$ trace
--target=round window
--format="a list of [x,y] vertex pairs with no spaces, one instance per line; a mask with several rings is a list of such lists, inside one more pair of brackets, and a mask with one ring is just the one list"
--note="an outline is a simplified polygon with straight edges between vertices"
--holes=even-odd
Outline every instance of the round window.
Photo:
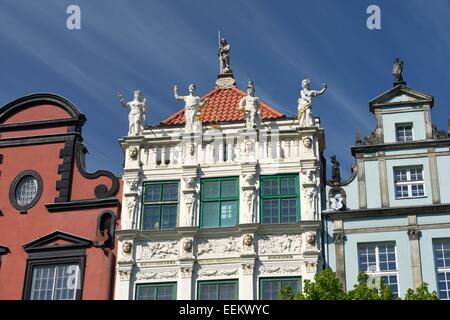
[[42,189],[42,181],[39,175],[34,171],[25,171],[18,175],[13,182],[10,191],[10,199],[13,206],[20,211],[24,211],[34,206],[39,199]]

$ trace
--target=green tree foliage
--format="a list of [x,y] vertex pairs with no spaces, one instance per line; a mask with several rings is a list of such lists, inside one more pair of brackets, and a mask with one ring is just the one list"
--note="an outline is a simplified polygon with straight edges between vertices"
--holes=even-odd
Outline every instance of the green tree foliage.
[[408,289],[406,294],[405,296],[405,300],[438,300],[437,296],[436,291],[434,291],[430,293],[428,289],[428,285],[427,283],[423,283],[423,284],[416,289],[417,290],[409,289]]
[[390,300],[393,298],[393,294],[391,291],[389,286],[383,284],[381,279],[375,280],[380,282],[380,286],[377,286],[374,282],[369,280],[369,275],[365,273],[359,272],[358,277],[357,284],[354,285],[353,290],[351,290],[347,293],[349,300]]
[[331,268],[327,268],[320,273],[316,274],[314,278],[314,282],[305,279],[303,292],[295,292],[290,288],[283,288],[280,292],[280,299],[295,300],[343,300],[347,299],[347,295],[344,291],[341,283],[337,277],[335,272],[333,272]]
[[[334,271],[330,268],[325,268],[322,272],[315,275],[314,282],[307,280],[304,281],[304,285],[303,292],[294,292],[291,287],[282,288],[279,294],[279,298],[285,300],[389,300],[393,299],[393,294],[388,285],[384,285],[380,278],[380,283],[377,287],[372,281],[366,273],[359,273],[357,282],[352,289],[346,293],[343,289],[342,285]],[[435,291],[430,293],[428,290],[428,285],[425,283],[415,290],[408,289],[404,300],[437,300],[438,298]]]

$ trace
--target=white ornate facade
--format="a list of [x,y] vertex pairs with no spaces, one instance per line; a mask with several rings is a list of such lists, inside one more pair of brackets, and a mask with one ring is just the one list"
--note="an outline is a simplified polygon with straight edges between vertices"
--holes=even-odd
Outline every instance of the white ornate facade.
[[[122,227],[118,232],[119,242],[115,299],[136,299],[137,287],[141,284],[171,283],[176,286],[176,299],[198,299],[199,283],[204,281],[233,280],[237,285],[237,299],[259,299],[261,279],[271,278],[296,277],[301,280],[312,279],[321,266],[320,255],[321,242],[320,235],[321,189],[321,160],[324,147],[323,133],[318,118],[313,126],[300,128],[295,118],[287,118],[282,115],[268,119],[263,110],[278,112],[262,104],[262,126],[257,130],[247,129],[244,120],[222,122],[223,118],[211,118],[210,110],[199,110],[204,115],[202,133],[185,133],[182,126],[165,123],[145,129],[141,136],[127,136],[120,140],[125,155]],[[202,183],[205,179],[237,177],[237,207],[233,213],[237,223],[224,226],[207,227],[203,212]],[[177,208],[176,225],[166,230],[156,223],[156,229],[145,230],[143,219],[144,212],[143,191],[146,182],[175,182],[178,186],[178,194],[174,202]],[[296,194],[290,203],[296,215],[295,221],[288,223],[265,223],[267,208],[263,209],[261,188],[264,178],[294,176]],[[209,101],[208,108],[239,109],[238,101],[246,94],[234,86],[234,78],[219,76],[216,88],[205,96]],[[286,208],[280,208],[281,199],[277,208],[282,220]],[[216,99],[218,95],[229,95],[235,99]],[[223,209],[219,209],[219,220],[224,217]],[[231,101],[226,105],[220,101]]]

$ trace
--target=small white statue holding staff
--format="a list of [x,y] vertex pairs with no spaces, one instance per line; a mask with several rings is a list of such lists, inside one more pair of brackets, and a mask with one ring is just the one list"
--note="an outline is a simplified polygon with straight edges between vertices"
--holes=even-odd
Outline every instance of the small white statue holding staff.
[[298,119],[300,127],[309,127],[314,126],[314,119],[311,111],[312,103],[312,98],[323,94],[327,90],[327,86],[325,83],[320,91],[315,90],[311,90],[310,83],[310,79],[304,79],[302,82],[302,89],[300,93],[301,96],[298,100]]

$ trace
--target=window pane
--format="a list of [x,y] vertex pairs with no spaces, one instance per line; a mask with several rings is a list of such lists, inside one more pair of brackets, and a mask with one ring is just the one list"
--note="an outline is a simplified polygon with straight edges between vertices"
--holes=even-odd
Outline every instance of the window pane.
[[203,184],[203,198],[206,199],[218,199],[220,196],[220,182],[218,181],[205,181]]
[[159,184],[147,184],[149,185],[145,185],[144,200],[144,202],[159,202],[161,199],[161,185]]
[[439,298],[442,299],[450,299],[450,272],[440,272],[437,274],[438,286]]
[[391,298],[396,299],[398,296],[398,282],[397,275],[390,275],[388,276],[381,276],[381,278],[383,285],[390,286],[391,292],[393,293],[393,297]]
[[161,228],[162,229],[172,229],[176,227],[177,211],[177,207],[176,203],[171,205],[163,205],[162,207]]
[[445,240],[443,241],[435,242],[434,245],[434,252],[436,264],[437,269],[438,268],[450,268],[450,240]]
[[237,284],[235,283],[223,283],[219,284],[219,300],[235,300],[238,298],[237,295]]
[[205,284],[203,283],[199,285],[199,299],[202,300],[218,300],[218,285],[216,284]]
[[296,215],[297,211],[297,203],[296,199],[281,199],[281,223],[296,223],[297,221],[297,217]]
[[280,180],[281,191],[280,194],[283,195],[295,195],[296,193],[296,177],[281,177]]
[[174,294],[174,285],[168,285],[164,286],[160,285],[162,286],[158,286],[158,300],[173,300],[175,299]]
[[172,183],[170,184],[164,184],[163,187],[163,201],[177,201],[178,199],[178,183]]
[[79,285],[79,266],[76,264],[60,264],[62,265],[38,266],[33,268],[32,286],[30,294],[30,300],[72,300],[76,299],[76,291]]
[[138,286],[138,291],[137,300],[157,300],[157,287],[155,286],[140,286],[139,288]]
[[35,198],[37,194],[38,190],[38,185],[37,181],[33,176],[29,175],[22,178],[18,183],[15,191],[15,195],[16,201],[19,205],[24,206],[30,204]]
[[203,205],[202,220],[203,218],[203,227],[219,227],[219,202],[204,202]]
[[221,226],[234,226],[236,223],[237,201],[223,201],[221,204]]
[[299,290],[299,280],[295,280],[294,279],[290,280],[281,280],[281,287],[283,288],[290,287],[294,292],[298,292]]
[[143,220],[143,227],[141,227],[145,230],[160,229],[160,206],[158,205],[146,205],[145,207],[144,205]]
[[262,299],[265,300],[278,300],[279,298],[279,292],[281,288],[281,282],[276,280],[263,280],[262,283]]
[[263,196],[274,196],[279,194],[278,189],[278,178],[266,178],[262,180],[263,188]]
[[237,181],[236,179],[234,180],[226,180],[221,182],[221,196],[222,198],[227,197],[237,197]]
[[263,223],[278,223],[279,221],[278,217],[279,207],[279,200],[277,199],[274,199],[270,200],[264,200],[263,203]]
[[359,271],[362,272],[372,272],[376,271],[376,261],[375,246],[373,245],[363,245],[365,246],[360,246],[358,250],[359,262]]

